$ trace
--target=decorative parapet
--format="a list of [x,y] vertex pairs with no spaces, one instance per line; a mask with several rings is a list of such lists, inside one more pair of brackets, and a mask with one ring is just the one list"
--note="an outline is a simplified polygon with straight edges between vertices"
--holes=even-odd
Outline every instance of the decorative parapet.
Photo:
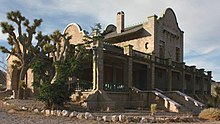
[[155,57],[155,62],[159,64],[166,65],[168,65],[168,59],[158,58],[160,57]]
[[139,51],[133,50],[133,56],[138,58],[142,58],[147,60],[151,60],[152,56],[152,55],[145,53]]

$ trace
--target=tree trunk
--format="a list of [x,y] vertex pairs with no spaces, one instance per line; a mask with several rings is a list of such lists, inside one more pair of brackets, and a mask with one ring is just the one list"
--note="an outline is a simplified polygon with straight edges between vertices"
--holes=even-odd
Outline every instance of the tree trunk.
[[57,68],[58,68],[56,64],[55,66],[55,73],[52,80],[51,79],[51,84],[55,83],[57,76]]
[[24,82],[26,86],[28,84],[27,83],[25,79],[26,73],[27,75],[28,66],[26,65],[27,66],[23,66],[20,72],[19,81],[18,79],[19,83],[18,81],[19,85],[18,91],[17,98],[22,99],[26,99],[27,98],[26,91],[26,87],[27,86],[22,87],[22,86]]

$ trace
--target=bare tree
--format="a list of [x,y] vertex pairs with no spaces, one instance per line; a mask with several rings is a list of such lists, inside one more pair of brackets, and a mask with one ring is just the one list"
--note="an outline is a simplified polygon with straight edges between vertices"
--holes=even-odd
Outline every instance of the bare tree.
[[24,17],[19,11],[12,11],[7,13],[7,20],[13,24],[9,24],[8,22],[1,22],[0,24],[2,28],[2,32],[5,34],[9,34],[7,39],[10,46],[10,50],[3,46],[0,46],[1,51],[5,53],[7,53],[13,56],[17,57],[17,59],[14,63],[16,67],[15,68],[19,70],[20,70],[19,81],[16,83],[19,83],[18,95],[16,96],[19,98],[23,98],[27,95],[23,95],[25,94],[26,85],[25,76],[31,64],[35,59],[35,56],[40,53],[40,49],[39,48],[41,44],[41,42],[37,42],[36,45],[33,45],[33,38],[36,32],[37,27],[41,26],[42,19],[34,19],[33,23],[31,25],[29,21],[29,20]]

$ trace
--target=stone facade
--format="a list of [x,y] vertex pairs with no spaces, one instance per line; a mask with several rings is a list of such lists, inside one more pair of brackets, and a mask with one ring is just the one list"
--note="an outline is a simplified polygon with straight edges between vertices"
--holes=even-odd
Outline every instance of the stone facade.
[[[157,103],[163,109],[167,109],[171,111],[180,111],[181,105],[174,101],[179,97],[179,101],[186,106],[190,104],[195,110],[200,109],[192,105],[193,103],[197,103],[203,106],[203,104],[188,96],[189,95],[210,95],[211,91],[211,71],[206,71],[203,69],[198,69],[194,66],[189,66],[184,63],[183,54],[183,36],[184,32],[179,28],[175,14],[172,9],[168,8],[165,12],[163,16],[159,18],[155,15],[148,17],[148,22],[130,27],[125,28],[124,20],[125,12],[118,12],[117,15],[116,26],[112,25],[113,24],[108,25],[104,32],[105,37],[103,41],[98,41],[98,45],[93,45],[93,67],[89,66],[85,67],[85,70],[92,69],[93,74],[89,74],[89,72],[85,72],[84,75],[93,75],[93,80],[87,80],[94,84],[93,90],[89,93],[87,93],[88,99],[84,97],[87,102],[88,109],[92,107],[96,103],[103,104],[111,103],[115,108],[126,107],[124,108],[137,107],[149,107],[151,103]],[[81,33],[81,29],[77,31],[75,35],[70,32],[66,31],[73,39]],[[183,100],[182,97],[188,97],[191,99],[191,103]],[[73,29],[79,29],[79,25],[71,25]],[[83,35],[75,38],[83,39]],[[85,78],[81,78],[82,80],[86,80]],[[167,101],[163,99],[165,99],[170,99]],[[96,106],[94,108],[101,108]],[[166,96],[167,93],[170,97]],[[99,96],[102,100],[98,99]]]
[[[167,91],[177,90],[191,94],[195,94],[197,92],[204,94],[210,94],[210,90],[211,72],[203,69],[198,69],[194,66],[187,66],[183,61],[183,36],[184,32],[179,28],[175,14],[172,9],[168,8],[165,12],[162,17],[159,18],[155,15],[148,17],[148,21],[142,24],[137,25],[130,27],[125,28],[124,20],[125,12],[117,12],[117,27],[113,25],[108,25],[104,32],[105,33],[105,37],[104,41],[98,41],[105,45],[98,46],[97,48],[102,47],[101,49],[104,49],[103,54],[101,59],[104,63],[103,65],[101,64],[103,72],[97,73],[103,77],[102,82],[119,82],[124,85],[131,87],[135,86],[135,87],[140,89],[145,90],[156,88]],[[83,43],[83,34],[79,25],[75,24],[71,24],[66,27],[65,32],[72,36],[72,40],[79,39],[70,43]],[[97,67],[93,67],[93,80],[89,80],[94,83],[95,79],[94,70]],[[117,73],[121,74],[122,72],[121,78],[117,75]],[[101,61],[97,59],[92,61]]]
[[[160,109],[165,109],[176,112],[183,110],[181,105],[187,105],[195,103],[194,107],[199,109],[204,105],[187,95],[211,95],[211,71],[206,71],[203,69],[198,69],[194,66],[189,66],[184,63],[183,54],[183,36],[184,32],[179,28],[175,14],[172,9],[168,8],[165,12],[163,16],[159,18],[155,15],[148,17],[148,22],[130,27],[125,28],[124,20],[125,12],[117,12],[117,26],[112,25],[108,25],[104,32],[104,39],[99,41],[92,41],[90,49],[93,56],[92,60],[84,64],[82,76],[78,78],[87,82],[93,83],[93,88],[85,91],[80,87],[76,88],[82,90],[73,95],[73,101],[87,101],[82,104],[90,109],[106,109],[108,110],[112,108],[143,108],[148,107],[153,103],[158,104]],[[71,44],[84,44],[84,33],[78,24],[72,23],[65,28],[64,32],[73,37],[70,41]],[[191,103],[184,101],[186,97],[191,99]],[[12,88],[12,83],[8,82],[8,89]],[[10,66],[11,57],[8,60]],[[178,101],[182,102],[179,105]],[[181,99],[175,101],[177,98]]]

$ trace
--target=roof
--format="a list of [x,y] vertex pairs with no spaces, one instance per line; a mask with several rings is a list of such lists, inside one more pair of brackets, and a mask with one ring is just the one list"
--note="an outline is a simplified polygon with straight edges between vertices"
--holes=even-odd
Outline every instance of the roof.
[[[141,30],[142,28],[143,30],[143,24],[138,24],[140,25],[137,25],[130,27],[125,28],[123,32],[121,33],[117,33],[117,31],[115,30],[112,32],[108,32],[110,33],[105,34],[105,40],[106,40],[117,37],[125,35],[134,33]],[[106,30],[108,28],[107,26]]]

